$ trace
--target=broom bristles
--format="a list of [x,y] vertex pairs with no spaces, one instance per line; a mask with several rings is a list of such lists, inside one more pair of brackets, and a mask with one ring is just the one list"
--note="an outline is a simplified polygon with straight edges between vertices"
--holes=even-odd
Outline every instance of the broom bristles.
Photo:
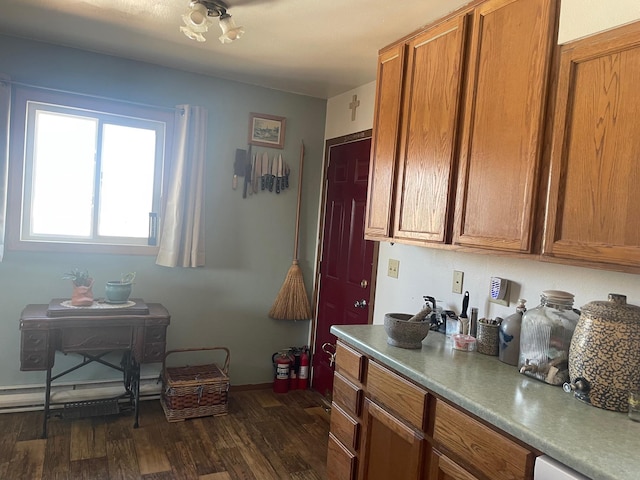
[[297,261],[294,261],[288,272],[284,282],[280,290],[268,315],[271,319],[286,320],[304,320],[311,319],[311,310],[304,283],[302,272]]

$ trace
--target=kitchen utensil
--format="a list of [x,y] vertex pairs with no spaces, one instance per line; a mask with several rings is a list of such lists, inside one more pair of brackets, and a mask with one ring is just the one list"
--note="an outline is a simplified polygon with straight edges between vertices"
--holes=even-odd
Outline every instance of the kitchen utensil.
[[251,183],[252,168],[251,161],[251,147],[250,145],[248,152],[245,152],[244,169],[245,167],[244,181],[243,194],[243,198],[247,198],[248,187]]
[[236,149],[234,164],[234,173],[232,183],[232,189],[237,189],[238,181],[238,177],[244,176],[245,172],[245,166],[246,150],[242,149]]
[[281,184],[283,177],[283,163],[282,156],[278,155],[276,179],[276,186],[275,184],[276,193],[279,194],[281,190]]
[[430,328],[430,321],[414,322],[409,321],[412,315],[399,313],[389,313],[384,315],[384,328],[387,335],[387,343],[392,346],[409,349],[418,349],[422,347],[422,340],[428,335]]
[[465,334],[469,334],[469,320],[467,315],[467,311],[469,303],[469,292],[465,290],[464,294],[461,314],[459,315],[459,319],[460,323],[461,333]]
[[271,161],[270,170],[269,180],[269,184],[268,188],[270,192],[273,192],[275,181],[277,174],[277,160],[274,155],[274,157]]
[[260,165],[261,163],[256,153],[252,154],[252,180],[251,184],[252,188],[252,193],[258,193],[259,188],[260,174]]
[[258,188],[257,190],[258,182],[258,178],[257,174],[258,166],[256,160],[256,154],[254,153],[251,157],[251,188],[249,191],[250,194],[258,193]]
[[467,311],[469,303],[469,292],[465,290],[464,294],[461,314],[458,316],[461,318],[468,318],[467,313]]
[[431,312],[432,311],[430,307],[427,306],[407,320],[410,322],[421,322],[425,320],[426,320],[426,318]]
[[302,272],[299,266],[298,257],[298,249],[300,218],[304,154],[304,143],[301,143],[298,188],[295,228],[294,247],[294,256],[292,264],[281,288],[268,315],[272,319],[297,320],[311,319],[311,308],[304,284]]
[[628,410],[628,396],[630,390],[640,390],[640,307],[626,303],[626,296],[618,294],[609,294],[608,301],[594,301],[583,306],[569,347],[569,372],[571,383],[564,386],[565,391],[573,391],[576,398],[599,408],[623,412]]
[[267,180],[269,171],[268,169],[269,163],[269,159],[268,155],[265,151],[262,155],[261,160],[261,190],[265,190],[267,187]]
[[285,161],[284,166],[284,172],[285,170],[284,177],[284,189],[288,189],[289,187],[289,182],[290,168],[289,166]]

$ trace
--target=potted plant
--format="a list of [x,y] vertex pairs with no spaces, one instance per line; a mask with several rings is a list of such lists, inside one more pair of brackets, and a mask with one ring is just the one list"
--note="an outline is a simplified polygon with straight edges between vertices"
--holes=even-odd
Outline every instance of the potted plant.
[[123,303],[127,302],[131,293],[133,281],[134,281],[136,274],[135,272],[130,272],[126,274],[122,274],[121,279],[114,281],[108,281],[105,288],[106,298],[107,302],[112,303]]
[[73,287],[71,299],[71,305],[76,306],[91,306],[93,303],[93,296],[92,287],[94,280],[89,274],[87,270],[82,270],[75,268],[69,272],[65,273],[62,278],[67,280],[71,280]]

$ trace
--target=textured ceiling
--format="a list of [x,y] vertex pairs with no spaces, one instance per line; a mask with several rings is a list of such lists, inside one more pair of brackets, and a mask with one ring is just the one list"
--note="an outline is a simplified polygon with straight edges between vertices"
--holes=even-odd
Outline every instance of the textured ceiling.
[[373,0],[228,0],[228,12],[246,32],[242,38],[230,44],[221,44],[218,39],[221,32],[217,24],[212,25],[204,44],[188,39],[179,30],[182,14],[188,10],[189,0],[0,0],[0,33],[90,50],[267,87],[322,98],[328,98],[375,80],[376,56],[380,48],[463,5],[470,0],[407,0],[400,2]]

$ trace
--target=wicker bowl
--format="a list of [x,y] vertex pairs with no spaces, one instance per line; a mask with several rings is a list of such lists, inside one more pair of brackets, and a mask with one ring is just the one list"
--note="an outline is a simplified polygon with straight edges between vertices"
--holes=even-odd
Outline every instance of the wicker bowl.
[[384,318],[384,327],[388,337],[386,342],[390,345],[402,348],[411,349],[420,349],[422,346],[422,342],[429,332],[431,324],[429,317],[422,321],[412,322],[407,321],[414,315],[398,313],[387,313]]

